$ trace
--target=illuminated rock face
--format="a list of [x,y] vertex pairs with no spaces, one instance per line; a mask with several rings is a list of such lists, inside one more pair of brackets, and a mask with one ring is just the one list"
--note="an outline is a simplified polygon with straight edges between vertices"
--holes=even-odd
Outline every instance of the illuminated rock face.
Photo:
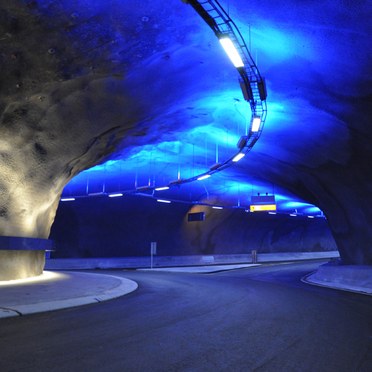
[[[372,234],[371,223],[372,219],[371,206],[372,202],[371,193],[371,187],[372,183],[369,160],[372,156],[370,148],[359,149],[367,140],[360,138],[354,145],[345,147],[345,151],[356,152],[352,155],[348,153],[347,160],[343,163],[341,154],[338,162],[334,159],[319,166],[308,167],[303,164],[291,164],[288,160],[284,161],[266,157],[259,157],[266,165],[265,170],[266,176],[274,182],[292,191],[304,199],[318,206],[326,215],[328,224],[339,250],[343,264],[372,265]],[[319,142],[314,142],[316,147]],[[363,153],[358,155],[359,150]],[[324,147],[324,152],[328,151]]]
[[[165,55],[155,56],[152,65],[145,70],[135,66],[144,58],[151,56],[162,43],[156,40],[157,35],[164,29],[164,25],[151,26],[152,33],[145,33],[149,18],[164,12],[161,5],[148,8],[146,4],[138,6],[137,2],[127,2],[120,14],[113,11],[116,1],[106,3],[94,2],[89,7],[83,4],[66,1],[57,4],[53,1],[10,1],[0,1],[0,20],[2,71],[0,79],[0,173],[0,235],[47,238],[63,188],[79,172],[100,162],[113,152],[128,130],[139,142],[149,129],[149,118],[162,111],[183,91],[172,93],[173,80],[159,80],[157,73],[166,74],[165,67],[160,64],[169,58]],[[129,145],[133,146],[136,141],[132,140]],[[151,134],[156,139],[156,131]],[[194,63],[191,58],[187,63]]]
[[28,278],[29,277],[41,275],[43,271],[45,263],[45,252],[42,250],[35,251],[19,250],[0,250],[0,281],[7,280],[12,280]]
[[[138,108],[127,88],[122,75],[114,77],[109,61],[105,65],[107,54],[102,53],[96,61],[92,57],[96,50],[81,56],[77,55],[84,41],[72,48],[73,37],[67,38],[61,30],[62,24],[65,28],[74,27],[74,13],[68,19],[64,13],[60,18],[47,18],[42,7],[53,8],[57,13],[63,9],[54,9],[53,2],[16,2],[1,1],[0,13],[1,51],[2,66],[0,102],[1,115],[0,120],[0,234],[11,236],[36,237],[47,238],[49,234],[61,193],[66,183],[80,171],[98,163],[114,150],[126,131],[134,126],[144,116],[139,114]],[[95,43],[100,36],[89,32],[89,36]],[[86,45],[90,42],[85,39]]]
[[[228,71],[215,55],[214,37],[191,8],[178,0],[156,1],[119,0],[95,1],[16,1],[0,0],[1,75],[0,84],[0,234],[47,238],[63,187],[77,173],[107,158],[116,148],[155,143],[161,138],[185,138],[184,133],[202,120],[228,123],[238,118],[223,116],[224,101],[231,105],[238,88],[235,71]],[[348,263],[372,264],[372,207],[370,166],[371,64],[368,56],[370,32],[367,1],[340,5],[333,1],[315,1],[308,5],[297,1],[271,3],[259,1],[241,2],[229,1],[231,13],[247,35],[247,22],[257,22],[252,26],[254,47],[258,49],[261,72],[267,79],[269,95],[269,111],[264,134],[243,165],[236,168],[236,174],[280,185],[303,199],[320,207],[325,213],[343,258]],[[225,89],[230,102],[222,94],[216,102],[206,100],[196,111],[192,108],[199,97],[212,97]]]
[[[372,217],[371,136],[372,98],[371,83],[372,73],[370,36],[372,25],[364,15],[371,12],[371,5],[367,2],[337,4],[330,1],[324,3],[314,2],[309,6],[294,2],[290,10],[282,4],[266,17],[274,23],[274,19],[289,19],[274,30],[279,35],[284,35],[287,43],[293,43],[294,49],[284,48],[282,59],[269,56],[271,52],[267,50],[271,63],[270,84],[277,85],[271,95],[271,113],[273,117],[256,149],[258,153],[253,154],[257,164],[262,164],[262,171],[247,163],[247,170],[287,189],[323,210],[344,263],[372,265]],[[289,35],[293,32],[293,40]]]
[[122,110],[115,107],[121,97],[120,106],[126,107],[125,95],[115,96],[118,91],[117,86],[122,82],[111,79],[78,79],[65,82],[51,83],[35,94],[10,102],[6,105],[1,118],[0,134],[1,158],[1,216],[0,233],[3,235],[47,238],[59,199],[64,186],[72,177],[85,168],[95,164],[115,148],[127,126],[133,125],[133,109],[127,108]]
[[[9,236],[48,238],[62,191],[66,183],[80,171],[98,163],[114,150],[124,133],[140,120],[136,104],[130,97],[122,78],[111,74],[104,74],[99,70],[94,73],[77,73],[78,66],[70,64],[71,53],[63,37],[58,35],[58,23],[53,30],[34,11],[35,2],[12,2],[2,1],[0,6],[1,52],[2,65],[0,103],[1,114],[0,121],[0,235]],[[1,279],[15,279],[14,275],[23,277],[40,274],[44,258],[40,252],[2,251]],[[56,58],[57,51],[50,45],[55,45],[67,51]],[[19,270],[12,270],[13,265],[22,266]],[[10,277],[6,272],[14,272]],[[70,76],[73,70],[76,76]]]
[[[61,203],[51,231],[51,237],[55,243],[56,251],[52,253],[53,258],[148,256],[150,243],[155,240],[158,244],[158,255],[163,256],[202,255],[223,255],[246,254],[256,249],[258,253],[293,252],[315,252],[337,250],[324,218],[291,217],[287,215],[272,215],[256,213],[247,213],[242,209],[232,209],[216,210],[206,206],[177,203],[168,204],[158,203],[151,198],[125,195],[125,197],[113,199],[103,197],[78,199],[72,203]],[[188,213],[205,212],[205,220],[188,222]]]
[[[122,12],[116,14],[113,7],[123,2],[92,2],[88,7],[84,2],[26,1],[13,1],[1,0],[0,6],[1,63],[2,71],[0,78],[0,235],[8,236],[48,238],[63,187],[79,172],[101,162],[110,155],[129,130],[133,138],[127,146],[149,140],[143,138],[151,126],[151,119],[159,112],[164,112],[177,95],[182,95],[182,89],[172,94],[173,79],[159,80],[158,73],[166,74],[166,68],[162,62],[170,59],[168,54],[154,56],[153,65],[145,70],[135,66],[143,59],[151,57],[159,48],[162,52],[165,44],[155,38],[164,29],[164,25],[151,25],[151,33],[146,32],[150,18],[154,20],[156,15],[166,13],[161,4],[156,6],[140,5],[136,2],[126,2]],[[18,252],[4,252],[1,279],[11,278],[3,273],[12,271],[11,267],[20,264],[22,254],[25,261],[35,261],[31,268],[25,268],[19,276],[23,277],[39,274],[44,259],[40,252]],[[157,131],[151,131],[152,140],[157,137]],[[194,64],[192,58],[185,63]],[[172,20],[174,28],[178,20]],[[173,37],[185,37],[180,34]]]

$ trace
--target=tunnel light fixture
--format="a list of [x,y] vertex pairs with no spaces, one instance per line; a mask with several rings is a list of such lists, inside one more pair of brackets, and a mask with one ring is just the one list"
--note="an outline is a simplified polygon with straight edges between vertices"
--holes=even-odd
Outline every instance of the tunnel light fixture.
[[298,215],[294,213],[290,213],[289,215],[293,217],[296,217]]
[[165,203],[169,204],[172,202],[169,200],[161,199],[157,199],[157,202],[161,203]]
[[306,216],[311,219],[316,218],[314,216],[310,215]]
[[124,195],[121,193],[111,193],[113,194],[109,194],[108,197],[113,198],[117,197],[121,197]]
[[261,122],[261,118],[258,116],[254,116],[252,121],[252,125],[251,130],[253,132],[258,132],[260,128]]
[[218,206],[212,206],[213,209],[222,210],[223,208],[224,207]]
[[66,202],[71,201],[75,201],[76,199],[72,197],[68,197],[64,198],[61,198],[61,201]]
[[271,211],[269,212],[268,213],[268,214],[275,215],[278,213]]
[[245,155],[246,154],[241,152],[237,154],[237,156],[236,154],[232,160],[233,162],[237,162],[242,159]]
[[199,181],[207,179],[208,178],[212,176],[210,174],[206,174],[202,176],[200,176],[196,179]]
[[169,190],[169,186],[165,186],[161,187],[155,188],[155,191],[162,191]]
[[276,211],[276,204],[262,204],[260,205],[250,205],[250,210],[251,212],[266,211]]
[[240,68],[245,66],[240,55],[234,44],[230,38],[228,37],[221,37],[219,40],[223,48],[233,64],[236,68]]

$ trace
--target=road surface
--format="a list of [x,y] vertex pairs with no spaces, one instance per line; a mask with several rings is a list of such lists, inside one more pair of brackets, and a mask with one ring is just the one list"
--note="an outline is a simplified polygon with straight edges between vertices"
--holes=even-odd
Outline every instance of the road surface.
[[196,274],[108,270],[96,271],[134,279],[139,285],[138,290],[126,296],[106,302],[58,311],[0,320],[0,371],[90,371],[245,371],[302,371],[331,372],[372,371],[372,297],[307,285],[300,281],[301,277],[319,266],[319,262],[265,266],[208,274]]

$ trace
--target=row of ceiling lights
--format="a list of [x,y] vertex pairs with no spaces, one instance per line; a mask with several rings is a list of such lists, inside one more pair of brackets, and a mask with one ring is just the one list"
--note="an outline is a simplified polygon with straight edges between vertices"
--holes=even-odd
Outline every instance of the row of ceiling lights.
[[[226,206],[216,205],[200,202],[191,202],[182,200],[170,199],[162,199],[150,194],[141,194],[141,196],[149,197],[155,200],[160,203],[168,204],[175,203],[179,203],[196,205],[210,207],[215,210],[240,209],[244,209],[246,213],[253,212],[245,206],[236,205],[232,206]],[[288,215],[292,217],[306,217],[311,219],[314,218],[325,218],[323,213],[312,215],[305,214],[301,213],[296,210],[290,213],[281,211],[268,211],[262,210],[258,213],[266,213],[272,215]],[[105,193],[100,193],[88,194],[87,196],[73,197],[65,197],[61,198],[61,202],[70,202],[74,201],[78,199],[83,199],[89,197],[101,197],[106,196],[110,198],[117,198],[122,197],[127,194],[121,193]]]
[[238,28],[223,8],[218,1],[208,1],[186,0],[184,2],[191,5],[213,31],[219,40],[223,48],[234,66],[237,70],[240,76],[239,82],[243,93],[244,98],[250,105],[252,113],[251,123],[249,128],[249,132],[242,136],[237,144],[238,152],[225,161],[221,163],[214,164],[209,170],[196,176],[185,179],[178,179],[169,183],[158,187],[146,186],[139,188],[143,191],[145,189],[159,191],[167,190],[173,186],[178,186],[185,183],[204,180],[210,177],[214,174],[241,160],[251,149],[257,141],[262,131],[267,112],[266,101],[267,96],[265,82],[261,76],[255,63]]
[[[212,166],[205,172],[189,178],[184,179],[180,178],[165,185],[161,185],[157,187],[150,185],[136,187],[135,192],[165,191],[172,187],[177,186],[195,181],[202,181],[209,178],[215,173],[219,172],[242,159],[251,149],[257,141],[262,131],[267,112],[266,105],[266,92],[265,81],[261,76],[255,63],[238,28],[223,8],[218,1],[205,1],[187,0],[183,2],[190,4],[198,13],[213,31],[218,38],[223,48],[240,75],[239,81],[243,94],[244,98],[250,105],[252,113],[251,123],[249,129],[249,133],[242,135],[237,144],[238,152],[222,163],[217,163]],[[121,192],[113,194],[109,194],[110,197],[118,196],[122,196]]]

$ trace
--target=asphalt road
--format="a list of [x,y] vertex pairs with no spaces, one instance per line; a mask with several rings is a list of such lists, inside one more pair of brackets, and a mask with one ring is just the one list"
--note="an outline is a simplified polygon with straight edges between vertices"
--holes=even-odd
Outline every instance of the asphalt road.
[[319,264],[313,263],[258,267],[211,274],[190,274],[155,272],[121,271],[97,271],[126,277],[139,282],[138,290],[126,296],[106,302],[71,309],[0,320],[0,371],[226,371],[330,371],[334,372],[351,371],[355,372],[372,371],[372,297],[311,286],[300,282],[300,278]]

